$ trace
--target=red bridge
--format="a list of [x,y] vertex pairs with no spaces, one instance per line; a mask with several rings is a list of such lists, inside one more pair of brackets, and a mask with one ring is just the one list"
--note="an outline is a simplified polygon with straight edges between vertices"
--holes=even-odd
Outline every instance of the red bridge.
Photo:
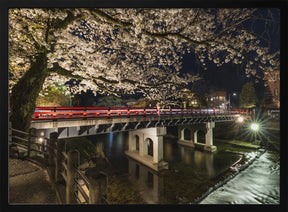
[[66,119],[73,118],[73,119],[77,118],[114,117],[122,117],[139,116],[143,117],[148,116],[171,116],[176,115],[174,116],[189,115],[207,115],[238,114],[247,113],[242,110],[232,111],[228,111],[220,109],[191,109],[169,108],[145,107],[36,107],[32,120]]

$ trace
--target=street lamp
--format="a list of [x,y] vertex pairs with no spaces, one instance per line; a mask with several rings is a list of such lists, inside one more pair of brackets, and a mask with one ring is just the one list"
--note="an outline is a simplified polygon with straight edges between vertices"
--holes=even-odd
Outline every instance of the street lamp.
[[240,124],[241,123],[245,120],[244,119],[241,115],[240,118],[239,116],[237,120]]
[[[230,92],[229,97],[228,106],[229,104],[228,109],[229,110],[230,110],[231,104],[231,93]],[[233,96],[237,96],[237,95],[234,91],[232,94]]]
[[258,131],[259,129],[259,124],[255,123],[252,123],[250,126],[250,128],[254,131]]
[[38,140],[40,144],[42,144],[44,140],[42,137],[39,137]]

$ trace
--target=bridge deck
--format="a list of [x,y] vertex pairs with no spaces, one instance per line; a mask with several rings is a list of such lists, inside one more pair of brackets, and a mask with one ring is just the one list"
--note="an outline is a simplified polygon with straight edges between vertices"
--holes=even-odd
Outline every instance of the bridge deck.
[[32,120],[31,126],[37,129],[54,128],[73,127],[77,126],[78,127],[86,126],[113,125],[128,125],[133,123],[136,125],[146,125],[147,127],[164,126],[173,126],[185,124],[191,124],[209,122],[214,121],[212,122],[234,121],[240,114],[227,114],[211,115],[203,114],[201,115],[176,115],[146,116],[120,117],[105,117],[107,118],[99,117],[89,117],[74,119],[71,118],[69,119],[62,118],[62,119],[49,120],[45,119]]

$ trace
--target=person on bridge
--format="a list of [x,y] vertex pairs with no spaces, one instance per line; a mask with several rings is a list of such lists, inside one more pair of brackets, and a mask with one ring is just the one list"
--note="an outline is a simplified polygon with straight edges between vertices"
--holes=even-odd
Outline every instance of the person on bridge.
[[157,108],[157,114],[160,118],[160,104],[158,102],[156,106]]

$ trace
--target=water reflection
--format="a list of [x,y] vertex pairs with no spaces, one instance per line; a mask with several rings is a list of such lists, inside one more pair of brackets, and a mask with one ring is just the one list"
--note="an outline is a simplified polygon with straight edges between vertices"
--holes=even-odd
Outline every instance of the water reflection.
[[119,173],[127,173],[127,168],[128,166],[126,157],[124,153],[124,152],[127,148],[128,142],[128,136],[126,132],[120,132],[118,133],[111,133],[88,136],[87,139],[91,140],[94,145],[96,145],[99,143],[103,143],[103,151],[105,155],[108,159],[113,167],[117,167]]
[[[203,172],[203,170],[206,172],[208,177],[211,177],[215,175],[214,159],[214,155],[217,153],[212,153],[200,151],[193,149],[194,148],[178,145],[173,144],[175,143],[168,142],[164,144],[165,152],[165,160],[171,164],[175,163],[173,162],[183,163],[194,169],[195,171],[199,171]],[[174,157],[178,155],[180,156],[180,158]]]
[[152,169],[147,167],[136,161],[131,158],[127,157],[128,158],[129,176],[130,181],[136,186],[137,186],[142,197],[148,204],[155,204],[159,203],[159,200],[163,191],[163,179],[160,177],[158,172]]
[[112,146],[113,141],[113,137],[114,133],[109,133],[109,148],[113,147]]
[[[117,133],[112,133],[86,137],[91,140],[95,145],[100,142],[103,142],[103,149],[104,153],[109,160],[113,168],[113,170],[122,175],[128,175],[127,180],[129,181],[139,188],[139,192],[148,204],[177,204],[193,202],[197,196],[202,194],[208,190],[214,178],[224,171],[228,169],[234,162],[238,160],[240,156],[236,154],[225,152],[219,152],[219,151],[211,153],[195,150],[193,148],[182,146],[177,144],[177,138],[173,139],[164,137],[164,160],[168,162],[169,166],[169,170],[157,171],[153,170],[126,156],[124,152],[128,149],[128,141],[129,137],[127,132],[121,132]],[[220,146],[222,144],[215,144]]]

